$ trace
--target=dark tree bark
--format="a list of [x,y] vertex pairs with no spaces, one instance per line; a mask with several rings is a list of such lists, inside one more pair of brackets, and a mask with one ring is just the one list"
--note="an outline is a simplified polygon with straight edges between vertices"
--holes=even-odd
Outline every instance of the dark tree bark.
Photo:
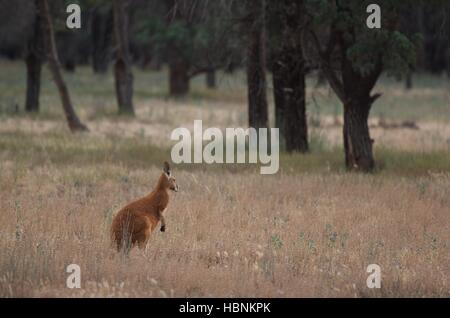
[[211,69],[206,72],[206,86],[211,89],[215,89],[216,87],[216,71],[213,69]]
[[171,96],[180,97],[185,96],[189,91],[190,85],[189,66],[187,62],[181,55],[177,54],[177,50],[173,50],[173,52],[169,58],[169,93]]
[[266,92],[266,78],[265,74],[266,68],[265,39],[265,0],[246,0],[246,7],[248,15],[247,20],[248,39],[246,56],[247,58],[247,65],[246,65],[248,92],[248,109],[249,127],[257,128],[263,128],[268,126],[268,106]]
[[289,152],[297,151],[302,152],[308,152],[309,148],[308,141],[307,122],[305,98],[305,83],[304,60],[299,51],[295,50],[289,56],[290,61],[286,64],[292,66],[291,70],[286,69],[286,85],[284,89],[285,97],[285,118],[284,122],[286,146],[286,150]]
[[285,116],[285,100],[284,87],[286,86],[285,79],[285,75],[283,72],[284,68],[282,64],[283,57],[281,52],[278,52],[272,65],[272,70],[273,90],[274,94],[275,114],[275,127],[279,129],[280,147],[285,148],[285,128],[284,124]]
[[53,77],[53,79],[58,89],[61,99],[63,108],[69,128],[72,132],[79,131],[87,131],[88,129],[80,120],[74,110],[67,87],[65,83],[60,69],[60,65],[56,48],[53,27],[49,7],[47,0],[35,0],[37,8],[41,21],[44,34],[44,39],[46,55],[50,71]]
[[405,88],[408,90],[412,89],[413,85],[412,76],[412,72],[410,71],[406,74],[405,83]]
[[375,166],[373,154],[373,140],[370,136],[368,120],[373,102],[381,95],[377,94],[371,96],[371,91],[375,85],[381,73],[382,69],[381,57],[379,60],[373,71],[368,74],[362,75],[353,69],[353,65],[343,53],[347,51],[348,47],[341,37],[340,42],[343,59],[342,68],[342,77],[343,89],[340,95],[343,95],[344,117],[343,135],[346,167],[350,170],[357,170],[365,172],[369,172],[373,170]]
[[41,79],[42,59],[44,51],[43,34],[42,29],[41,18],[37,14],[33,29],[33,33],[27,43],[27,54],[25,59],[27,71],[27,86],[25,106],[25,110],[28,112],[39,112],[40,83]]
[[374,167],[374,163],[372,146],[373,142],[369,133],[368,120],[371,104],[369,100],[352,100],[344,104],[344,122],[343,133],[346,167],[351,170],[361,170],[367,172],[371,171]]
[[301,21],[303,20],[302,1],[292,0],[281,0],[278,4],[280,7],[281,24],[282,28],[281,33],[281,46],[274,62],[274,86],[276,115],[284,117],[276,120],[284,138],[286,151],[291,152],[297,151],[302,153],[309,151],[307,127],[307,122],[305,98],[305,64],[302,47],[301,38],[302,31]]
[[76,64],[74,60],[72,59],[68,59],[66,60],[65,61],[63,65],[64,69],[64,70],[70,73],[74,73],[76,68]]
[[91,23],[90,25],[92,37],[92,67],[94,72],[100,74],[104,74],[107,72],[111,59],[111,47],[113,28],[113,15],[111,7],[105,12],[103,12],[101,7],[98,6],[92,10]]
[[450,45],[447,49],[446,54],[446,73],[448,78],[450,78]]
[[72,32],[59,31],[61,32],[56,32],[55,37],[55,41],[59,60],[60,64],[64,71],[71,73],[75,72],[77,61],[77,53],[78,55],[77,47],[79,44],[77,40],[77,35]]
[[[176,43],[172,42],[168,47],[169,55],[168,53],[169,76],[169,92],[170,96],[178,97],[182,97],[189,93],[190,85],[190,64],[184,55],[184,52],[178,47]],[[175,22],[183,22],[183,17],[178,0],[165,0],[166,10],[167,10],[166,23],[168,27]]]
[[[406,7],[401,10],[399,16],[399,20],[398,25],[401,32],[411,38],[416,34],[423,32],[423,23],[422,10],[419,4],[416,6]],[[413,72],[418,65],[420,69],[423,64],[421,61],[423,57],[423,53],[418,51],[422,50],[418,48],[416,50],[416,64],[414,68],[411,65],[410,68],[407,72],[404,81],[405,89],[408,90],[412,89],[413,85]],[[415,23],[411,23],[411,21],[415,21]]]
[[116,95],[119,108],[119,114],[134,115],[134,109],[132,100],[133,92],[133,76],[131,68],[131,62],[129,50],[128,27],[128,14],[127,10],[128,5],[126,0],[114,0],[113,3],[114,27],[114,34],[116,50],[116,59],[114,68]]
[[27,112],[39,112],[40,83],[41,77],[42,62],[40,58],[33,53],[29,53],[26,58],[27,78],[27,86],[26,97],[25,108]]
[[326,78],[322,72],[320,70],[317,74],[317,78],[316,87],[320,87],[325,85],[326,83]]

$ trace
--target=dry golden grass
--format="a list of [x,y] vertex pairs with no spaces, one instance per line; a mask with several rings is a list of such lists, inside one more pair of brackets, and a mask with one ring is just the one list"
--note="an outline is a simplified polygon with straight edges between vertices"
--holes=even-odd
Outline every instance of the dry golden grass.
[[[122,165],[107,164],[87,166],[82,165],[22,167],[11,162],[1,165],[0,293],[0,297],[89,296],[157,296],[224,296],[228,297],[367,296],[450,296],[449,278],[450,174],[434,174],[412,179],[346,174],[281,174],[271,177],[248,173],[185,171],[173,170],[182,191],[172,196],[167,215],[167,232],[154,232],[146,251],[133,250],[128,259],[116,254],[110,246],[108,231],[112,215],[123,204],[150,191],[159,174],[159,169],[130,169]],[[372,263],[380,264],[382,271],[382,289],[372,291],[366,287],[366,267]],[[66,266],[72,263],[81,265],[82,289],[66,288]]]

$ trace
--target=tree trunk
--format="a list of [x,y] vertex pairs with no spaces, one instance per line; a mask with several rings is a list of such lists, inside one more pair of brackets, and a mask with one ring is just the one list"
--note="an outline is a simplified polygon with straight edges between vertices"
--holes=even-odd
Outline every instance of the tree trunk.
[[35,0],[39,15],[41,19],[45,42],[45,49],[49,68],[59,92],[63,108],[69,128],[72,132],[79,131],[88,131],[87,127],[80,121],[72,105],[68,90],[61,73],[60,66],[55,43],[52,21],[51,20],[50,12],[47,0]]
[[323,87],[326,83],[326,78],[322,71],[319,70],[317,74],[317,78],[316,87]]
[[450,78],[450,46],[449,46],[446,51],[446,68],[445,70],[448,78]]
[[216,74],[215,70],[211,69],[206,72],[206,84],[207,88],[211,89],[215,89],[216,87]]
[[92,67],[94,72],[100,74],[104,74],[107,72],[111,57],[110,51],[111,47],[111,36],[113,28],[113,15],[111,7],[107,12],[102,12],[101,7],[95,7],[92,12],[91,25],[90,25],[92,37]]
[[25,108],[27,112],[39,112],[39,106],[40,86],[41,74],[42,62],[38,56],[33,53],[29,53],[26,58],[27,76],[27,86],[26,97]]
[[76,64],[74,60],[71,58],[69,58],[64,61],[63,66],[64,70],[70,73],[74,73],[76,68]]
[[282,4],[281,15],[282,26],[281,35],[282,36],[280,52],[278,56],[277,66],[282,85],[280,94],[283,93],[283,112],[284,114],[283,127],[287,153],[296,151],[304,153],[309,150],[307,127],[307,122],[305,98],[305,64],[301,41],[302,30],[298,27],[303,18],[302,2],[297,0],[285,0],[280,2]]
[[[347,169],[356,171],[369,172],[373,171],[375,164],[373,153],[373,140],[370,136],[368,121],[371,108],[375,100],[381,96],[380,94],[370,94],[382,72],[383,66],[381,56],[374,60],[374,68],[370,73],[362,74],[355,70],[353,63],[348,58],[346,54],[351,44],[345,37],[343,33],[339,33],[338,38],[341,53],[343,57],[342,64],[342,89],[338,95],[343,103],[344,111],[343,142],[344,141],[345,160]],[[335,84],[332,85],[333,80],[328,79],[332,88]]]
[[[168,53],[169,76],[169,95],[175,97],[182,97],[188,94],[190,87],[190,78],[189,74],[190,70],[190,66],[189,60],[184,56],[185,52],[176,45],[173,41],[168,47],[169,55]],[[184,17],[181,10],[181,6],[179,0],[165,0],[166,18],[166,25],[168,29],[175,23],[179,23],[184,24],[185,22]]]
[[27,86],[25,108],[26,112],[38,112],[39,110],[40,85],[42,64],[43,44],[43,38],[41,22],[39,15],[37,14],[33,29],[33,34],[29,40],[27,46],[27,55],[25,60],[26,64],[27,72]]
[[266,81],[265,74],[266,66],[265,43],[265,24],[264,20],[265,0],[246,0],[247,11],[249,12],[248,25],[249,34],[247,48],[247,74],[248,96],[248,107],[249,127],[258,128],[268,127],[268,106],[266,94]]
[[413,85],[412,78],[412,72],[410,71],[408,71],[407,75],[406,73],[405,84],[405,88],[408,90],[412,89]]
[[170,96],[179,97],[185,96],[189,92],[190,82],[189,74],[188,73],[189,69],[188,64],[182,57],[177,55],[176,52],[173,52],[169,62],[169,92]]
[[116,59],[114,68],[116,95],[119,108],[119,114],[134,115],[134,109],[132,100],[133,92],[133,76],[131,68],[131,62],[129,50],[128,27],[128,17],[126,0],[113,0],[114,24],[114,31],[116,50]]
[[57,52],[59,61],[61,66],[63,70],[69,73],[74,73],[76,68],[78,51],[77,52],[77,47],[79,44],[77,40],[77,36],[74,32],[70,32],[61,31],[54,34]]
[[290,56],[290,62],[286,64],[290,69],[286,69],[285,75],[286,77],[286,86],[284,87],[285,99],[285,129],[286,151],[291,152],[298,151],[303,153],[308,152],[309,148],[308,142],[307,123],[305,96],[305,82],[304,61],[301,52],[293,52]]
[[285,149],[285,128],[284,124],[285,118],[285,102],[284,89],[285,85],[283,69],[281,60],[281,56],[279,53],[275,58],[272,67],[272,73],[273,87],[275,110],[275,127],[279,129],[280,149]]
[[373,146],[373,141],[370,136],[368,124],[368,119],[371,106],[370,98],[368,96],[367,99],[359,100],[350,98],[348,102],[344,104],[344,122],[343,133],[346,167],[350,170],[354,170],[368,172],[372,171],[374,167],[374,162],[372,146]]
[[294,152],[296,151],[304,153],[309,151],[307,124],[305,97],[305,82],[304,61],[300,52],[284,48],[282,53],[277,56],[277,60],[274,64],[273,73],[275,112],[275,119],[276,125],[280,130],[281,139],[285,144],[285,148],[287,152]]

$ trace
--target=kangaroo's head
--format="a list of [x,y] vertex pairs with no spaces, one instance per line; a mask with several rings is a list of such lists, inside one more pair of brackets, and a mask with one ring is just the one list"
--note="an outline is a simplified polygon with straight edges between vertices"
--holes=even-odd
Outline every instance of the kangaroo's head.
[[171,172],[170,166],[168,162],[164,162],[163,173],[161,176],[160,181],[160,186],[161,186],[165,189],[169,189],[175,192],[178,192],[178,185],[176,184],[176,180],[173,176]]

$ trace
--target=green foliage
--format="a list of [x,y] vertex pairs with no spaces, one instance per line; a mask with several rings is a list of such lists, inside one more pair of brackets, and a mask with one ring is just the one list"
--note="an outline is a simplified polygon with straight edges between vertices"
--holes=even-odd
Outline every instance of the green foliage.
[[227,16],[229,3],[216,1],[198,1],[178,0],[175,7],[168,6],[163,2],[156,2],[138,10],[134,15],[134,25],[133,29],[136,41],[140,44],[151,48],[153,54],[158,56],[162,60],[175,53],[192,64],[218,64],[235,48],[234,43],[237,37],[233,38],[229,36],[232,29]]
[[383,54],[383,63],[389,75],[399,76],[405,73],[409,70],[411,66],[415,65],[416,59],[416,50],[414,45],[410,39],[409,39],[403,34],[397,31],[393,31],[395,32],[391,32],[386,45],[387,48],[385,54]]
[[364,76],[370,74],[375,68],[377,64],[381,61],[384,70],[390,75],[400,76],[414,66],[416,59],[416,50],[421,38],[415,34],[409,36],[398,30],[399,13],[405,4],[399,1],[386,0],[377,2],[381,8],[381,29],[369,29],[366,24],[366,20],[369,15],[366,11],[367,6],[374,1],[341,1],[307,0],[306,8],[313,18],[314,28],[319,29],[328,24],[333,30],[342,35],[343,44],[346,49],[346,57],[350,60],[355,71]]

